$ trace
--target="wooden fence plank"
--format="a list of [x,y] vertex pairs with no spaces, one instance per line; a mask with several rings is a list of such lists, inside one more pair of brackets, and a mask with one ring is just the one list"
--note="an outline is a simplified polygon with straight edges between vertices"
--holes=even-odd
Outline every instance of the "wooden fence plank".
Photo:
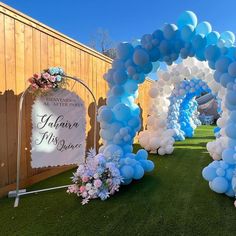
[[5,20],[4,15],[0,13],[0,125],[1,129],[0,144],[0,188],[3,187],[9,183],[8,172],[8,163],[7,142],[7,111],[6,113],[7,105],[6,95],[7,97],[6,90],[5,69],[6,69],[5,52]]
[[15,53],[15,20],[5,15],[5,45],[6,67],[6,80],[7,100],[7,140],[8,156],[8,160],[9,172],[8,170],[9,178],[9,183],[13,183],[15,179],[16,169],[16,161],[17,127],[17,114],[16,116],[17,108],[17,99],[16,90],[15,67],[16,63],[15,58],[16,60]]

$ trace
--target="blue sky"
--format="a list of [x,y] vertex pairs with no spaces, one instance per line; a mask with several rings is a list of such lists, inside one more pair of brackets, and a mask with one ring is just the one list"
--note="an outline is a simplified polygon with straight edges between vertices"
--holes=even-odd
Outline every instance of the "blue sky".
[[217,0],[131,0],[45,0],[3,0],[3,2],[20,11],[61,32],[85,44],[89,43],[91,37],[99,27],[108,30],[110,36],[115,42],[126,41],[130,41],[136,38],[140,38],[143,34],[152,32],[156,29],[162,27],[164,23],[175,23],[180,13],[185,10],[192,10],[197,14],[199,21],[205,20],[210,22],[214,30],[221,32],[228,30],[236,32],[236,22],[235,18],[236,0],[225,0],[223,1]]

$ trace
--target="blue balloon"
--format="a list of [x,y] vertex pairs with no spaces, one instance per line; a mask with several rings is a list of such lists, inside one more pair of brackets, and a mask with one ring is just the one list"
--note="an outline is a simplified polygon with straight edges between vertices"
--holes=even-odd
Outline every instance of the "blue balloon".
[[123,179],[132,179],[134,174],[134,170],[132,166],[128,165],[123,165],[120,170],[120,172],[122,176],[123,177],[125,178]]
[[189,11],[186,11],[182,13],[179,17],[177,21],[177,25],[179,29],[181,29],[186,25],[188,24],[194,26],[192,27],[196,27],[197,23],[197,17],[193,12]]
[[140,158],[140,159],[147,160],[148,156],[148,154],[146,150],[142,149],[138,150],[138,151],[136,155]]
[[228,84],[234,82],[234,78],[232,77],[227,73],[223,73],[220,78],[220,82],[222,86],[226,88]]
[[194,26],[190,25],[186,25],[182,28],[181,33],[181,37],[184,41],[189,42],[190,42],[194,35]]
[[126,72],[124,71],[126,70],[118,70],[114,73],[113,78],[113,79],[115,83],[120,85],[125,83],[126,82],[128,77]]
[[220,34],[218,32],[214,31],[210,32],[206,37],[207,37],[207,44],[210,45],[216,45],[218,41],[219,37],[220,39]]
[[205,37],[201,35],[195,35],[192,40],[192,44],[194,48],[194,49],[198,50],[202,49],[206,46],[206,42],[207,42]]
[[229,66],[228,68],[228,72],[230,76],[235,77],[236,77],[236,62],[232,62]]
[[[231,105],[235,106],[236,104],[236,91],[227,91],[226,98],[226,102]],[[231,81],[232,83],[234,79],[231,77],[232,78]]]
[[200,23],[199,23],[196,28],[196,32],[197,34],[201,34],[205,36],[211,32],[212,30],[212,28],[209,22],[205,21]]
[[123,95],[124,91],[124,87],[119,85],[115,85],[112,89],[112,92],[114,96],[119,96]]
[[217,168],[216,170],[216,174],[221,177],[225,176],[225,170],[222,168]]
[[146,50],[142,49],[135,49],[133,56],[133,60],[136,65],[143,66],[149,62],[149,56]]
[[217,46],[213,45],[210,45],[206,48],[205,52],[205,56],[208,61],[216,61],[220,56],[220,50]]
[[235,164],[236,162],[236,160],[234,158],[235,150],[231,148],[229,148],[225,149],[222,153],[222,160],[229,164]]
[[222,73],[224,73],[228,71],[228,67],[230,64],[232,60],[229,58],[225,56],[224,57],[220,57],[216,62],[216,70]]
[[142,166],[138,164],[134,166],[134,173],[133,178],[137,180],[142,178],[144,175],[144,170]]
[[125,60],[130,57],[131,57],[131,54],[132,56],[134,50],[133,46],[129,43],[120,43],[117,47],[117,54],[118,58],[123,59],[121,60]]
[[171,45],[170,41],[166,40],[162,40],[160,44],[159,49],[162,55],[169,55],[171,52]]
[[99,115],[101,122],[105,122],[110,123],[113,121],[114,115],[113,117],[113,113],[109,108],[105,108],[104,110],[103,108]]
[[129,120],[130,116],[131,116],[131,112],[129,107],[126,105],[122,103],[119,103],[115,105],[113,109],[114,114],[116,119],[119,121],[124,121]]
[[148,160],[146,160],[146,166],[145,171],[147,172],[151,172],[154,168],[154,163],[152,161]]
[[166,24],[163,29],[163,34],[166,39],[169,40],[173,39],[175,37],[175,33],[177,29],[177,26],[173,24]]
[[116,96],[109,96],[107,99],[107,105],[110,107],[114,107],[115,105],[120,103],[121,102],[121,98]]
[[232,111],[230,114],[229,119],[229,121],[236,123],[236,111]]
[[221,177],[217,177],[212,181],[211,186],[212,190],[218,193],[225,193],[227,190],[229,186],[228,182],[225,178]]
[[153,47],[155,48],[152,48],[149,52],[150,61],[152,62],[156,62],[157,63],[153,63],[153,67],[154,73],[158,68],[155,70],[155,67],[156,69],[155,64],[156,66],[159,62],[156,61],[160,59],[160,52],[158,47]]

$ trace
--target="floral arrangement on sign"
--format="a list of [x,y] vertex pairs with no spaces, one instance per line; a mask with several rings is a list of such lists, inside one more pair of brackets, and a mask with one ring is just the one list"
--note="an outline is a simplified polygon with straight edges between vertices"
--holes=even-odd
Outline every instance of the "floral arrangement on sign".
[[50,67],[50,68],[43,70],[43,72],[35,74],[28,80],[30,84],[29,91],[35,95],[36,96],[42,95],[52,90],[52,89],[56,89],[61,88],[66,86],[66,79],[62,76],[65,76],[65,74],[62,68],[58,67]]
[[117,163],[109,161],[101,154],[96,154],[95,150],[91,149],[88,153],[87,158],[85,163],[80,165],[72,178],[73,184],[69,186],[67,192],[76,194],[78,196],[83,198],[82,203],[83,205],[89,202],[90,199],[100,198],[101,200],[105,200],[111,195],[118,191],[120,186],[123,181],[123,179],[117,166]]

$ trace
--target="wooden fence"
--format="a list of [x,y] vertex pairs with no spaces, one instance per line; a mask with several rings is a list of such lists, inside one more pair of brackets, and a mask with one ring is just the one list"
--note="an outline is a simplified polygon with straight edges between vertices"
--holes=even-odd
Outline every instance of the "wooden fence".
[[[15,188],[16,172],[17,136],[17,125],[19,97],[27,86],[26,80],[34,73],[51,66],[59,66],[63,68],[68,75],[76,76],[82,79],[92,90],[95,95],[100,106],[105,103],[106,92],[108,88],[106,83],[103,79],[103,75],[111,66],[112,60],[92,49],[87,47],[25,15],[9,7],[0,2],[0,127],[1,131],[0,142],[0,196]],[[31,112],[32,97],[28,95],[25,102],[23,114],[24,114],[22,147],[21,176],[22,186],[29,185],[66,170],[72,167],[60,167],[52,168],[32,169],[30,165],[30,150],[31,122],[30,118]],[[88,146],[92,146],[93,138],[93,104],[92,99],[82,86],[76,84],[72,89],[83,98],[88,109],[87,120],[87,130],[88,134],[87,139]],[[140,88],[139,92],[140,94],[138,101],[143,110],[142,114],[145,122],[147,114],[147,92],[151,82],[145,82]],[[71,88],[75,84],[70,83]]]

